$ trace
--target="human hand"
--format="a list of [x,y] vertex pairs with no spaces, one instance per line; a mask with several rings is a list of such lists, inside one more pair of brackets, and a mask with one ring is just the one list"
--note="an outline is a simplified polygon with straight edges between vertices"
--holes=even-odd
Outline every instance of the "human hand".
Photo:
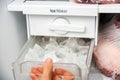
[[48,58],[48,60],[47,58],[43,66],[40,66],[36,68],[32,68],[30,74],[32,80],[52,80],[52,76],[53,72],[52,69],[53,71],[53,64],[52,59]]
[[74,75],[70,72],[66,70],[59,68],[55,68],[53,75],[53,80],[74,80]]
[[74,80],[74,75],[70,72],[60,68],[55,68],[53,73],[53,64],[52,59],[48,58],[48,60],[47,58],[42,68],[41,66],[40,66],[36,68],[32,68],[30,74],[32,80]]

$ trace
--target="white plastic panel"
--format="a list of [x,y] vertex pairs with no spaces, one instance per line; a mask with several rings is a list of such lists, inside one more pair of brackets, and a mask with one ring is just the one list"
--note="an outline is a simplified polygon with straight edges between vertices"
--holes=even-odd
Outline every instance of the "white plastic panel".
[[23,12],[25,14],[29,14],[44,15],[72,15],[76,16],[80,15],[87,16],[97,16],[98,11],[97,10],[98,5],[96,4],[79,4],[72,2],[58,2],[44,1],[27,1],[24,3],[24,7]]
[[97,13],[120,13],[120,4],[101,4],[103,5],[99,5],[98,10],[99,8],[99,12]]
[[[96,4],[82,4],[74,3],[72,0],[68,1],[59,1],[59,2],[54,0],[50,1],[46,0],[48,1],[44,0],[46,1],[42,0],[43,1],[35,0],[29,0],[31,1],[25,0],[27,1],[23,0],[15,0],[8,5],[8,10],[11,11],[23,11],[25,15],[26,14],[40,14],[49,15],[47,14],[52,15],[80,15],[93,16],[97,16],[98,13],[120,13],[120,4],[98,4],[100,5]],[[60,13],[58,14],[57,12],[57,14],[55,13],[53,14],[52,12],[51,14],[47,11],[51,8],[55,9],[57,8],[62,9],[60,8],[68,10],[68,13],[62,13],[64,14]],[[42,7],[42,11],[41,9]]]
[[37,0],[33,1],[35,0],[31,1],[16,0],[12,2],[8,5],[8,10],[11,11],[21,11],[25,14],[35,14],[39,15],[37,14],[42,15],[72,15],[76,16],[80,15],[87,16],[97,16],[98,10],[97,11],[98,5],[99,4],[78,4],[71,1],[73,0],[67,1],[58,1],[60,2],[56,1],[35,1]]
[[25,0],[28,1],[70,1],[68,0]]
[[[79,16],[74,17],[70,16],[62,16],[64,17],[58,16],[44,16],[34,15],[30,15],[29,17],[30,29],[30,33],[31,35],[48,36],[59,36],[63,37],[61,36],[66,37],[64,36],[69,37],[75,37],[90,38],[95,38],[95,17],[89,17],[81,16],[77,17]],[[56,21],[57,20],[59,20],[58,23]],[[57,25],[56,27],[55,25],[57,23]],[[59,19],[64,19],[62,20]]]

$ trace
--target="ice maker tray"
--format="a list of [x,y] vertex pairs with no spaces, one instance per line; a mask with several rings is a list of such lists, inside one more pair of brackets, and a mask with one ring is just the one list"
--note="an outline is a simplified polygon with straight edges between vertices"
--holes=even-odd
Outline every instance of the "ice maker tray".
[[[24,46],[22,50],[20,51],[20,55],[17,59],[13,64],[13,69],[15,80],[19,80],[21,79],[20,75],[21,77],[21,67],[20,65],[28,61],[37,61],[42,62],[48,57],[52,57],[52,58],[54,57],[53,61],[59,63],[71,63],[77,65],[78,65],[81,70],[82,78],[86,78],[82,80],[87,80],[89,72],[90,64],[91,66],[92,53],[94,45],[94,40],[90,39],[73,38],[72,37],[67,38],[63,37],[44,37],[40,36],[42,37],[34,37],[30,38]],[[64,45],[69,47],[67,48],[71,48],[70,52],[68,53],[71,54],[66,56],[68,57],[65,57],[63,61],[61,61],[62,59],[60,60],[55,58],[54,56],[56,55],[54,51],[57,50],[57,49],[54,45],[53,46],[54,42],[56,46],[56,43],[53,41],[56,40],[58,44],[58,45],[62,46]],[[44,48],[46,50],[50,49],[50,50],[53,49],[53,47],[56,48],[53,52],[50,53],[51,55],[48,54],[47,56],[43,56],[44,57],[39,58],[33,55],[35,55],[36,55],[37,51],[37,49],[40,53],[40,50],[38,50],[39,47]],[[79,54],[81,54],[79,59],[80,60],[76,60],[75,55],[79,56]],[[66,53],[60,53],[62,54],[58,55],[60,57],[64,55],[65,54],[69,54],[63,51],[64,52]],[[84,60],[81,60],[81,55],[86,56]],[[63,62],[67,59],[65,58],[69,58],[69,57],[73,60],[67,60],[69,61]],[[32,53],[31,52],[33,51],[29,52],[31,50],[36,51]],[[33,49],[37,46],[35,45],[39,46],[35,49]],[[78,48],[75,46],[79,45],[79,47]],[[26,55],[29,55],[28,54],[33,54],[29,56]],[[52,43],[52,48],[50,46]],[[83,49],[86,49],[87,47],[87,51]],[[73,50],[74,56],[72,53]],[[42,54],[44,55],[46,53]],[[77,40],[77,44],[76,42]],[[62,49],[64,50],[64,48]],[[61,51],[63,50],[59,50]],[[72,44],[69,44],[70,43]],[[42,49],[41,51],[42,52]],[[70,56],[71,55],[73,56]],[[27,59],[26,57],[27,56]],[[31,56],[33,57],[30,57]],[[77,61],[74,61],[75,60]]]

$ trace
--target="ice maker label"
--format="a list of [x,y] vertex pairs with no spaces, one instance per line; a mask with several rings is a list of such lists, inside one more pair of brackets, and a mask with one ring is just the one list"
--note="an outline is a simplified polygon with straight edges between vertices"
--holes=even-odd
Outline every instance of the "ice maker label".
[[59,9],[50,9],[50,12],[53,13],[67,13],[67,10]]

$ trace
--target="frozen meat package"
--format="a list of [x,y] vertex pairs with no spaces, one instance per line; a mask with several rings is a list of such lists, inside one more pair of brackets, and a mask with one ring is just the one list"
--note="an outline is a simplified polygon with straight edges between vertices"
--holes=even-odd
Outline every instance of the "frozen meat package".
[[109,4],[116,3],[120,3],[120,0],[99,0],[98,3],[103,4]]
[[73,0],[77,3],[84,3],[91,4],[96,3],[96,0]]
[[99,37],[98,44],[99,45],[95,46],[94,51],[94,57],[96,64],[102,73],[103,73],[107,76],[113,78],[113,80],[120,80],[120,15],[115,15],[109,22],[104,25],[102,30],[99,33]]
[[81,3],[92,4],[96,4],[94,3],[99,4],[107,4],[120,3],[120,0],[73,0],[77,3]]

